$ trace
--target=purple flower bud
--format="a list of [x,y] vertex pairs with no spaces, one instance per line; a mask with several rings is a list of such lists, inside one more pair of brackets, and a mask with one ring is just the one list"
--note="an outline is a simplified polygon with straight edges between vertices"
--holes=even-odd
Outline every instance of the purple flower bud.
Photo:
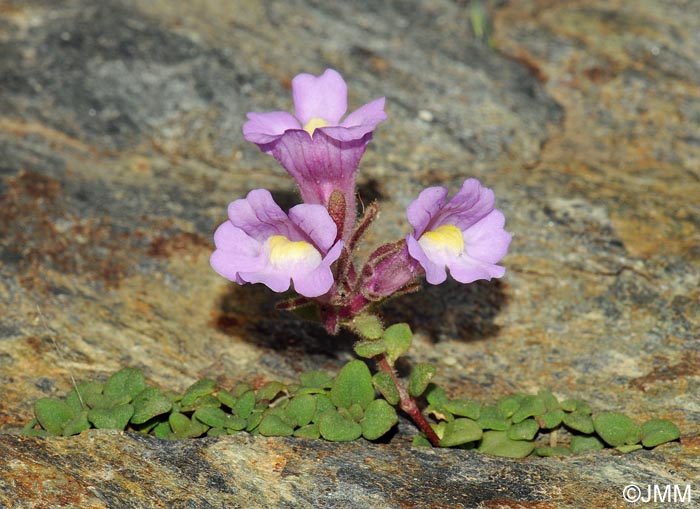
[[330,266],[341,255],[342,241],[336,241],[337,228],[324,206],[312,204],[301,204],[292,208],[287,216],[274,201],[268,190],[258,189],[250,192],[245,199],[236,200],[230,204],[228,210],[229,220],[219,226],[214,237],[216,248],[210,259],[211,266],[222,276],[239,284],[252,283],[263,283],[275,292],[283,292],[289,289],[291,280],[294,284],[294,290],[305,297],[318,297],[328,292],[335,281]]
[[362,295],[370,301],[378,301],[392,295],[406,290],[423,272],[418,263],[409,254],[405,239],[397,242],[382,246],[372,253],[362,270],[360,287]]
[[347,85],[337,71],[328,69],[319,77],[308,74],[300,74],[293,79],[292,86],[295,115],[280,111],[261,113],[252,112],[247,115],[249,120],[243,125],[243,133],[246,140],[257,144],[264,152],[272,154],[296,181],[305,203],[320,204],[327,207],[333,191],[338,190],[344,194],[346,209],[342,238],[348,240],[355,220],[355,179],[359,162],[377,124],[386,119],[383,97],[368,103],[341,120],[347,109]]
[[469,283],[479,279],[499,278],[505,274],[505,268],[496,264],[507,252],[512,236],[503,229],[505,222],[503,214],[494,208],[495,200],[493,190],[483,187],[477,179],[467,179],[457,194],[445,203],[448,191],[445,187],[433,187],[423,190],[415,201],[410,204],[407,210],[407,217],[415,232],[406,237],[408,252],[425,270],[427,282],[438,285],[447,279],[446,267],[454,279],[462,283]]

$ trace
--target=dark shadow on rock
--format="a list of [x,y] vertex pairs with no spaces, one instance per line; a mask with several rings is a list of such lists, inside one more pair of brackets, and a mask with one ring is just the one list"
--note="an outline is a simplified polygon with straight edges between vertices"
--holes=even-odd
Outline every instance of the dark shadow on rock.
[[262,347],[280,351],[295,351],[301,354],[311,354],[335,357],[339,351],[352,351],[352,346],[356,339],[354,335],[346,330],[342,330],[335,336],[328,333],[320,323],[300,318],[293,312],[276,309],[276,304],[284,299],[285,295],[276,293],[259,284],[240,286],[232,283],[219,300],[213,325],[224,333],[241,336],[244,340]]
[[422,290],[416,293],[405,295],[390,301],[385,305],[382,313],[387,323],[407,322],[413,330],[425,333],[432,342],[451,339],[463,341],[474,341],[486,339],[497,334],[500,327],[493,322],[499,311],[507,303],[506,284],[499,280],[488,281],[480,281],[470,284],[461,284],[450,279],[446,282],[436,286],[424,283]]

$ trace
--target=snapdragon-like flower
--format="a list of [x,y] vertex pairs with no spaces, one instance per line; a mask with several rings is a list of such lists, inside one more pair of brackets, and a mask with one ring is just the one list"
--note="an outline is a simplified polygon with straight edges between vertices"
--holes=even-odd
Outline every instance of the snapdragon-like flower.
[[477,179],[467,179],[457,194],[445,203],[449,189],[440,186],[424,189],[407,210],[407,217],[415,232],[406,238],[409,253],[425,270],[427,282],[438,285],[446,280],[448,268],[453,278],[462,283],[469,283],[479,279],[488,279],[502,277],[506,269],[496,264],[507,252],[512,236],[504,229],[505,219],[502,213],[494,208],[495,200],[493,190],[483,187]]
[[320,204],[328,207],[331,195],[336,189],[342,193],[345,203],[342,237],[348,238],[355,220],[355,179],[359,162],[377,124],[386,119],[384,108],[384,97],[374,100],[342,118],[347,108],[347,86],[340,74],[332,69],[328,69],[321,75],[299,74],[291,81],[295,115],[281,111],[261,113],[253,112],[247,115],[249,120],[242,126],[245,139],[258,145],[264,152],[272,154],[296,181],[305,203]]
[[263,283],[275,292],[283,292],[290,288],[290,279],[296,292],[306,297],[318,297],[328,292],[335,281],[330,266],[341,255],[342,241],[336,241],[337,228],[324,206],[316,204],[301,204],[291,208],[287,214],[275,203],[269,191],[260,188],[249,192],[246,198],[233,201],[228,208],[229,220],[220,225],[214,235],[216,249],[211,256],[210,262],[215,271],[226,278],[239,284],[250,283]]

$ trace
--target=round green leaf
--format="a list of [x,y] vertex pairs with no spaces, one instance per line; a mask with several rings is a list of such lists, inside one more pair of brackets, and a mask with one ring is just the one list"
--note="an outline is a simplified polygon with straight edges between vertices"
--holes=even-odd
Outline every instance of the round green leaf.
[[570,455],[572,452],[570,448],[565,446],[553,446],[555,447],[548,446],[538,447],[535,451],[536,456],[546,457],[561,456]]
[[214,380],[205,378],[197,381],[187,388],[180,402],[182,407],[191,407],[193,404],[199,397],[212,394],[216,388],[216,383]]
[[335,411],[336,407],[327,395],[323,394],[314,395],[316,402],[316,410],[312,422],[318,423],[321,416],[328,411],[331,410]]
[[394,405],[398,404],[400,400],[400,395],[393,378],[388,372],[380,371],[373,376],[372,380],[375,387],[383,396],[389,404]]
[[542,429],[552,429],[560,425],[564,416],[565,416],[565,412],[560,409],[553,409],[555,410],[550,410],[545,413],[541,415],[536,417],[537,422]]
[[414,397],[418,397],[422,395],[427,388],[430,381],[436,373],[436,369],[433,365],[425,363],[420,363],[415,365],[411,372],[409,379],[409,394]]
[[53,435],[62,435],[64,426],[76,416],[72,410],[64,401],[51,398],[41,398],[35,402],[34,407],[35,415],[40,425],[46,430]]
[[235,414],[245,419],[249,418],[248,417],[255,407],[256,399],[255,393],[252,391],[247,391],[239,397],[234,406],[232,410]]
[[220,408],[216,407],[209,407],[205,406],[197,409],[193,414],[193,418],[213,428],[223,428],[227,427],[227,423],[230,416]]
[[232,409],[237,399],[231,392],[224,390],[219,390],[216,397],[221,403],[230,409]]
[[70,436],[78,434],[88,429],[91,427],[87,417],[88,411],[84,410],[79,412],[75,417],[66,423],[63,429],[63,436]]
[[586,436],[576,435],[571,438],[570,444],[570,448],[573,453],[580,453],[588,451],[594,451],[603,449],[606,446],[595,436]]
[[387,348],[387,358],[392,365],[397,358],[404,354],[409,350],[412,340],[412,333],[407,323],[399,323],[388,327],[384,332],[383,338]]
[[507,431],[507,437],[512,440],[533,440],[540,428],[537,422],[533,418],[529,418],[511,426]]
[[385,342],[380,340],[366,340],[362,341],[358,341],[353,347],[356,354],[361,357],[366,358],[372,358],[379,355],[383,354],[387,349]]
[[168,421],[173,431],[173,435],[170,436],[175,439],[190,438],[198,437],[205,433],[210,428],[196,420],[193,421],[183,414],[176,412],[170,414]]
[[483,434],[481,427],[477,423],[470,419],[462,418],[458,418],[446,424],[443,435],[440,441],[440,447],[452,447],[479,440]]
[[131,404],[125,404],[109,409],[97,408],[91,409],[87,415],[88,420],[98,429],[113,429],[124,430],[129,422],[134,413],[134,406]]
[[310,423],[316,411],[316,399],[313,395],[307,394],[300,394],[290,400],[285,409],[285,413],[295,422],[297,426],[304,426]]
[[518,394],[511,394],[503,397],[499,399],[497,405],[502,414],[505,418],[509,418],[519,409],[522,396]]
[[567,413],[563,416],[562,421],[566,426],[576,431],[587,434],[592,434],[595,430],[593,420],[589,414],[578,410],[571,413]]
[[627,416],[623,414],[615,412],[602,412],[593,418],[596,433],[608,444],[615,447],[634,444],[640,441],[641,430],[637,424]]
[[351,441],[359,438],[362,434],[362,426],[354,421],[345,418],[336,411],[329,411],[320,416],[319,423],[319,430],[322,437],[327,440],[337,442]]
[[138,394],[145,389],[146,385],[144,374],[140,370],[133,368],[123,368],[115,373],[105,382],[103,390],[104,395],[115,400],[122,401],[122,398],[126,397],[125,403],[129,402]]
[[294,432],[294,428],[285,422],[277,415],[265,415],[259,425],[258,429],[260,434],[264,436],[291,436]]
[[82,382],[68,394],[65,401],[76,414],[89,407],[91,407],[90,402],[95,400],[97,397],[102,398],[102,391],[104,386],[104,382],[92,381],[85,381],[87,382]]
[[302,387],[309,388],[328,389],[332,386],[333,380],[331,376],[324,372],[320,371],[308,371],[301,374],[299,378]]
[[507,433],[503,431],[486,431],[483,435],[481,442],[478,449],[481,452],[497,456],[516,458],[522,458],[528,456],[533,450],[535,446],[533,442],[521,440],[512,440],[507,437]]
[[642,445],[645,447],[655,447],[663,443],[679,439],[680,437],[680,430],[675,424],[667,420],[659,419],[653,419],[644,423],[641,429]]
[[335,406],[348,408],[353,404],[359,404],[362,408],[366,408],[375,397],[375,392],[372,382],[372,377],[367,366],[363,361],[357,360],[353,360],[346,364],[340,371],[335,379],[331,390],[330,397]]
[[376,399],[369,404],[365,412],[361,422],[362,434],[365,439],[370,440],[375,440],[382,436],[386,433],[398,422],[398,418],[395,409],[383,399]]
[[510,422],[505,418],[500,409],[496,406],[486,406],[481,409],[480,415],[477,421],[479,425],[482,429],[488,429],[500,431],[505,431],[510,426]]
[[578,399],[569,399],[562,402],[561,401],[560,408],[567,412],[573,412],[577,411],[586,414],[590,415],[592,413],[592,409],[590,407],[585,401]]
[[301,427],[295,430],[293,435],[296,437],[303,438],[318,439],[320,436],[319,426],[315,423],[311,423]]
[[511,417],[513,423],[517,423],[522,421],[529,417],[541,415],[546,412],[546,407],[544,402],[540,397],[529,395],[524,395],[521,401],[518,409]]
[[382,324],[379,318],[375,315],[367,313],[363,313],[354,317],[352,321],[352,326],[357,332],[361,336],[370,340],[374,340],[378,339],[382,336],[383,328]]
[[273,401],[277,395],[285,390],[285,385],[280,382],[276,381],[272,381],[267,383],[256,392],[256,401]]
[[475,420],[479,418],[481,414],[481,405],[474,401],[467,399],[452,399],[443,405],[446,410],[455,415],[469,418],[470,419]]
[[160,390],[154,387],[147,387],[133,399],[134,412],[131,418],[131,423],[136,424],[142,424],[151,419],[159,415],[169,412],[172,408],[173,404],[171,400],[164,395]]

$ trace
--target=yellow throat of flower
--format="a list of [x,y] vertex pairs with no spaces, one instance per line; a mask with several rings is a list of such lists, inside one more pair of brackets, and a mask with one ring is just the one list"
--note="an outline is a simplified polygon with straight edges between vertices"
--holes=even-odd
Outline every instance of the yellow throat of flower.
[[464,251],[464,242],[461,230],[453,225],[442,225],[435,229],[424,233],[419,240],[419,243],[425,247],[429,247],[433,249],[439,249],[455,257]]
[[269,244],[270,248],[269,257],[270,263],[277,268],[281,268],[290,266],[302,261],[312,266],[320,264],[322,259],[321,255],[310,243],[303,241],[292,241],[281,235],[276,235],[269,238]]
[[322,127],[326,127],[330,124],[320,117],[314,117],[307,122],[303,129],[309,133],[312,137],[315,129]]

